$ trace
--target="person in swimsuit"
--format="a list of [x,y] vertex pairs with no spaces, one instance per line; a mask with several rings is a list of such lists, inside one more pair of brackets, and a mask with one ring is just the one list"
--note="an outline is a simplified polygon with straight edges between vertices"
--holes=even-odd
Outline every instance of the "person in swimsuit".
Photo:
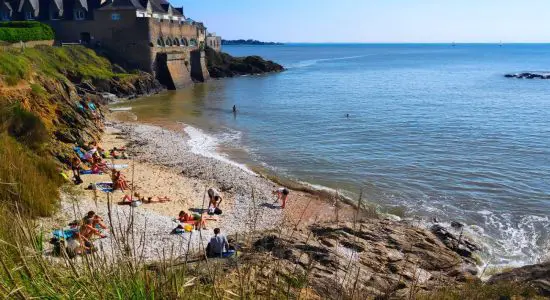
[[213,188],[209,188],[207,192],[209,197],[209,204],[208,208],[210,209],[210,207],[219,208],[220,205],[222,201],[222,198],[217,190]]
[[290,192],[287,188],[283,187],[281,187],[271,193],[278,196],[274,203],[278,203],[279,200],[282,200],[282,203],[281,208],[285,208],[287,198]]
[[75,181],[76,184],[80,184],[83,182],[81,178],[80,177],[81,164],[82,164],[80,159],[76,156],[75,156],[71,159],[70,164],[71,162],[71,167]]

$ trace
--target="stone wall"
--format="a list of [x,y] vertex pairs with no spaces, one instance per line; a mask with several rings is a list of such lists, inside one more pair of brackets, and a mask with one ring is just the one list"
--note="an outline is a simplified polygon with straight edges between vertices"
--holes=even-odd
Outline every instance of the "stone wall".
[[218,52],[221,51],[221,37],[219,36],[207,36],[206,39],[206,45],[211,48]]
[[10,43],[0,44],[0,49],[4,49],[19,48],[32,48],[38,46],[53,46],[54,44],[54,40],[38,40],[36,41],[30,41],[24,42]]
[[189,57],[189,52],[186,53],[178,52],[172,53],[158,53],[156,59],[156,76],[159,81],[169,89],[179,89],[190,85],[194,82],[191,77],[191,67]]
[[211,78],[210,77],[207,67],[206,62],[205,56],[205,52],[197,49],[191,52],[191,77],[197,81],[203,82],[206,81]]

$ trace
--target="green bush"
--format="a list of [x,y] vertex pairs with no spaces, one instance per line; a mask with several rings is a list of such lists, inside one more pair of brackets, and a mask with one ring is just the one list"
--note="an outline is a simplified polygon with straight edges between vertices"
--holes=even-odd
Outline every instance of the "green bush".
[[44,124],[39,117],[28,111],[23,109],[19,104],[12,106],[7,106],[0,109],[0,116],[1,128],[5,128],[10,136],[16,139],[16,140],[34,151],[38,151],[42,150],[43,145],[49,141],[49,134]]
[[15,21],[11,22],[0,22],[0,41],[12,42],[39,40],[53,40],[55,36],[54,32],[51,27],[45,24],[39,22],[33,21]]

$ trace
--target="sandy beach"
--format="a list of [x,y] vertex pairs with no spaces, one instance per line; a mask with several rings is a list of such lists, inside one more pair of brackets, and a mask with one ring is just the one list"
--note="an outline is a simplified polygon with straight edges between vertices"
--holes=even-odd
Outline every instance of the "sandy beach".
[[[125,195],[131,195],[132,191],[108,193],[101,191],[84,190],[90,183],[107,182],[111,180],[109,174],[82,176],[84,183],[76,187],[69,193],[63,192],[60,210],[55,216],[44,221],[43,228],[62,228],[71,221],[82,218],[86,212],[92,210],[102,216],[110,228],[106,233],[108,237],[94,242],[100,251],[111,257],[124,252],[115,250],[130,247],[134,258],[152,261],[167,257],[178,258],[189,253],[196,254],[202,251],[212,235],[212,229],[218,227],[226,235],[239,234],[270,229],[292,228],[306,226],[315,222],[328,222],[352,218],[354,212],[351,206],[339,204],[337,210],[333,201],[307,192],[291,191],[285,210],[280,208],[280,203],[273,203],[276,198],[272,193],[278,185],[244,167],[223,159],[206,156],[192,152],[189,138],[183,130],[185,125],[157,126],[111,120],[107,122],[100,146],[106,149],[125,147],[130,155],[129,159],[108,160],[121,168],[122,173],[133,185],[133,191],[146,198],[153,197],[153,203],[145,203],[135,208],[119,204]],[[170,234],[178,224],[175,220],[180,210],[198,212],[208,206],[206,191],[210,186],[222,192],[223,202],[220,206],[224,214],[208,219],[206,230],[180,234]],[[163,203],[154,201],[159,197],[167,197],[171,200]]]

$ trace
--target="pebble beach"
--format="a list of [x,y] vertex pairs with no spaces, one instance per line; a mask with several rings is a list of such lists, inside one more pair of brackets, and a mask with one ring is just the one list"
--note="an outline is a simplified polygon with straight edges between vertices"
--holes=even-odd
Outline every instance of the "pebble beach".
[[[122,173],[134,186],[132,191],[116,191],[112,193],[84,190],[91,183],[110,181],[109,175],[83,175],[84,184],[75,187],[73,192],[63,192],[60,212],[44,222],[46,227],[61,228],[71,221],[82,218],[86,212],[93,210],[102,217],[109,227],[106,238],[95,240],[94,244],[99,250],[99,254],[114,258],[130,251],[133,258],[144,261],[154,261],[162,259],[177,259],[201,254],[212,235],[212,229],[219,228],[226,235],[245,235],[251,232],[301,226],[333,218],[335,207],[317,195],[304,192],[293,191],[284,210],[277,203],[273,203],[276,198],[271,192],[278,187],[275,183],[251,171],[246,167],[227,160],[196,153],[196,140],[191,146],[189,137],[184,130],[184,123],[169,128],[129,122],[109,121],[106,126],[100,146],[106,149],[125,147],[130,155],[129,159],[118,159],[110,162],[122,166]],[[206,229],[178,234],[170,233],[180,224],[174,220],[181,210],[197,212],[207,207],[208,199],[206,192],[211,186],[222,193],[223,201],[221,208],[224,214],[208,219]],[[146,203],[136,207],[119,204],[124,196],[136,192],[146,198],[168,197],[171,201]],[[341,214],[352,213],[351,207],[345,207]]]

